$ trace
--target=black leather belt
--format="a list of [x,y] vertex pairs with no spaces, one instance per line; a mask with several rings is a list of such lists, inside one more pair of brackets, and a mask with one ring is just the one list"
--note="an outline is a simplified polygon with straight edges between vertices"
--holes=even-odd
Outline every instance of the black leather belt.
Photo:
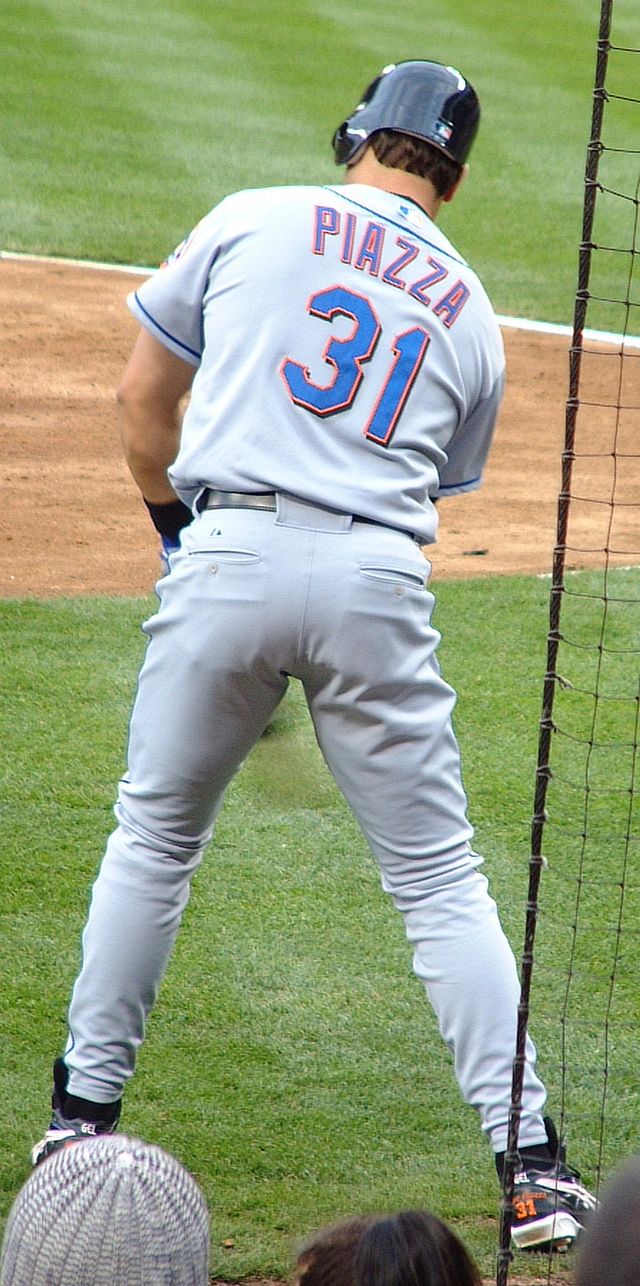
[[214,490],[206,490],[198,502],[197,508],[200,512],[206,509],[225,508],[236,508],[262,510],[275,512],[277,508],[276,493],[265,492],[261,493],[245,493]]
[[[246,493],[215,490],[206,490],[199,499],[197,505],[198,511],[221,508],[233,508],[259,510],[274,512],[278,509],[276,494],[271,492]],[[402,529],[383,523],[371,518],[353,514],[352,521],[387,528],[409,537],[419,544],[423,543],[422,538]]]

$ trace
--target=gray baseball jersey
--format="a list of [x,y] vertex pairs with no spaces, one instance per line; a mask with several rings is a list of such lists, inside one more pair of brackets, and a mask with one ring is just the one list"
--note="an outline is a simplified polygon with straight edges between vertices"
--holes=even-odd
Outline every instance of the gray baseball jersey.
[[[276,491],[408,530],[428,544],[436,538],[437,518],[432,499],[479,486],[503,389],[504,357],[500,330],[481,282],[426,213],[408,198],[357,184],[334,187],[277,188],[233,194],[207,215],[161,270],[129,298],[136,318],[173,352],[198,368],[183,428],[181,450],[169,475],[178,494],[191,505],[204,486],[232,491]],[[291,276],[290,262],[304,263],[304,272]],[[199,365],[206,344],[207,362]]]

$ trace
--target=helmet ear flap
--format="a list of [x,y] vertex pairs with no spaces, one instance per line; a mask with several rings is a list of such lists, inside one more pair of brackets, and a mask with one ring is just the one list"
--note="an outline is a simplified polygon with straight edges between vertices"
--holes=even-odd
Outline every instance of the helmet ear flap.
[[354,120],[368,105],[370,101],[374,96],[384,76],[393,67],[389,67],[375,77],[369,84],[365,90],[361,100],[351,115],[336,131],[333,137],[333,145],[335,157],[335,163],[340,166],[346,164],[353,159],[356,153],[363,145],[366,140],[366,136],[357,142],[349,137],[349,130]]
[[354,129],[352,125],[352,117],[341,125],[334,135],[333,143],[336,165],[351,164],[357,159],[358,155],[365,146],[370,136],[368,131]]
[[347,135],[348,123],[345,121],[335,132],[333,139],[333,146],[335,158],[335,163],[340,166],[346,164],[349,157],[350,147]]

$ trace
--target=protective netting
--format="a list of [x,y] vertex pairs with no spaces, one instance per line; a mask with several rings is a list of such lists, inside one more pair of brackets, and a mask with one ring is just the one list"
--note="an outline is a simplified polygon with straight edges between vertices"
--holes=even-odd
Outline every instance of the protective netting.
[[[497,1281],[502,1286],[512,1270],[509,1240],[525,1034],[528,1025],[540,1050],[540,1070],[550,1093],[549,1110],[569,1145],[569,1162],[579,1166],[586,1184],[595,1192],[621,1157],[636,1148],[636,1118],[640,1081],[637,1038],[640,1003],[637,979],[640,953],[640,271],[640,49],[617,37],[614,0],[602,0],[591,127],[585,174],[585,190],[558,511],[557,536],[551,579],[547,651],[532,826],[532,850],[522,969],[522,991]],[[536,1257],[536,1268],[550,1282],[567,1280],[567,1262],[557,1257]]]

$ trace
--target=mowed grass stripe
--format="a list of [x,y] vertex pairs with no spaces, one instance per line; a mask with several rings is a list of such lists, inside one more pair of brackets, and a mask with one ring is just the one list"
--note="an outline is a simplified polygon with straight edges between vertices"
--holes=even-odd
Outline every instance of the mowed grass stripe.
[[[598,5],[544,0],[526,15],[527,39],[522,39],[522,14],[507,0],[494,0],[489,10],[477,0],[461,0],[454,13],[404,0],[392,9],[380,3],[340,6],[265,0],[265,4],[163,0],[152,11],[98,0],[57,0],[53,3],[12,6],[0,19],[7,101],[1,127],[7,179],[0,192],[0,244],[3,248],[155,265],[217,200],[230,190],[272,183],[336,181],[329,138],[370,77],[388,60],[425,55],[460,65],[475,83],[483,103],[483,121],[468,182],[443,217],[447,232],[479,271],[499,312],[565,323],[572,318],[586,148],[589,133]],[[606,114],[606,140],[611,147],[633,146],[638,124],[630,104],[610,102]],[[629,203],[602,198],[604,244],[631,245]],[[605,256],[596,294],[621,297],[621,256]],[[633,44],[634,0],[616,0],[614,42]],[[607,186],[624,188],[629,159],[607,151],[602,174]],[[611,84],[620,93],[629,93],[630,56],[611,54]],[[600,304],[589,319],[593,327],[621,331],[619,310]]]

